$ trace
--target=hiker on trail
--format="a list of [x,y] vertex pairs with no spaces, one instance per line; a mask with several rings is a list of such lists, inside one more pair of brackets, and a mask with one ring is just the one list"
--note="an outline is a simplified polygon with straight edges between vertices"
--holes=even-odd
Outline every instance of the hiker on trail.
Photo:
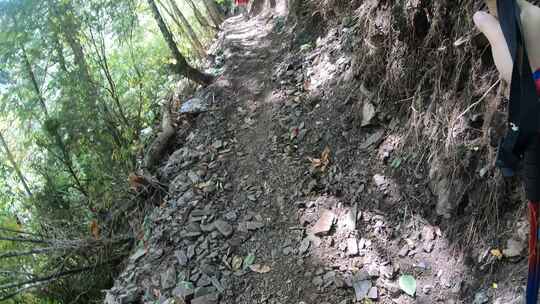
[[510,85],[510,91],[507,132],[498,149],[497,166],[501,168],[504,176],[513,176],[516,169],[523,167],[523,180],[528,203],[528,214],[530,227],[529,238],[529,264],[526,295],[526,304],[537,304],[540,284],[540,99],[540,8],[524,0],[486,0],[490,13],[478,12],[474,15],[474,22],[477,28],[486,36],[490,43],[495,64],[503,79]]
[[237,12],[241,13],[244,17],[247,15],[247,8],[249,1],[250,0],[235,0],[235,4],[237,11]]

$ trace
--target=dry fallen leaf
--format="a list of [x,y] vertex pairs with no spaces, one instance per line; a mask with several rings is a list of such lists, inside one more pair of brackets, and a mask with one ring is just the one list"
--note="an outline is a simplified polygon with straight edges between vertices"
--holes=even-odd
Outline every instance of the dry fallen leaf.
[[145,180],[144,177],[141,176],[134,173],[131,173],[128,178],[129,186],[130,184],[130,189],[137,192],[142,188],[143,188],[145,184]]
[[253,272],[260,273],[262,274],[267,273],[271,271],[271,268],[268,266],[266,265],[254,264],[249,267]]
[[329,166],[330,160],[330,156],[331,152],[329,147],[327,146],[323,151],[320,158],[312,158],[308,157],[308,160],[313,164],[311,165],[315,168],[320,168],[321,171],[325,172],[328,166]]
[[504,256],[503,255],[500,249],[492,249],[490,252],[493,256],[499,259],[500,259]]
[[100,236],[100,229],[98,224],[96,220],[92,220],[90,227],[90,231],[94,239],[98,240]]
[[242,265],[243,261],[243,258],[239,256],[234,256],[231,263],[232,269],[236,271],[240,269]]

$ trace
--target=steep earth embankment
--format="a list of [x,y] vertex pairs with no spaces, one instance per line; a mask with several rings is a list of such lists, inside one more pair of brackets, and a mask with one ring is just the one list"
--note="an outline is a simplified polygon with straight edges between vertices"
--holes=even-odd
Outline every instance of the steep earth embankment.
[[[145,218],[141,240],[112,289],[107,292],[106,303],[340,303],[477,303],[514,303],[522,291],[526,270],[522,251],[526,227],[520,217],[522,210],[507,202],[519,200],[521,193],[502,180],[492,165],[493,150],[489,144],[495,140],[501,98],[497,98],[504,90],[492,69],[486,42],[474,32],[469,17],[479,5],[472,1],[436,1],[402,1],[396,4],[376,0],[368,1],[289,1],[288,8],[279,0],[275,11],[267,9],[248,20],[237,17],[226,20],[212,53],[222,76],[212,85],[196,93],[190,101],[205,104],[201,112],[180,118],[190,121],[176,137],[177,146],[159,170],[158,177],[168,188],[166,199]],[[415,296],[407,295],[398,283],[404,275],[411,275],[416,281]]]

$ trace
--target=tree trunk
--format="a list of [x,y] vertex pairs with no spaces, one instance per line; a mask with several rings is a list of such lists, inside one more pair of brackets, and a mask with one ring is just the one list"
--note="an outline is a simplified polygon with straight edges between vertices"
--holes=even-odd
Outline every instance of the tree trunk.
[[250,16],[254,16],[260,14],[262,11],[264,7],[266,0],[253,0],[253,2],[251,4],[250,10],[249,12]]
[[12,233],[25,235],[29,235],[41,237],[40,235],[34,233],[22,231],[20,230],[16,230],[4,227],[0,227],[0,231],[2,231]]
[[46,117],[48,117],[48,112],[45,101],[42,95],[34,73],[28,57],[26,51],[24,47],[21,47],[23,56],[24,63],[27,70],[27,73],[29,78],[36,93],[42,109]]
[[56,32],[54,32],[53,35],[53,46],[56,52],[56,56],[58,61],[60,65],[61,70],[65,73],[67,73],[67,67],[63,51],[63,47]]
[[[93,265],[71,270],[58,272],[48,276],[44,277],[37,277],[26,281],[20,282],[13,282],[2,285],[0,285],[0,291],[4,291],[9,289],[16,288],[21,286],[28,285],[40,282],[48,282],[53,281],[65,276],[76,274],[86,271],[89,271],[97,268],[114,262],[118,262],[124,256],[120,256],[116,258],[97,265]],[[6,300],[6,297],[2,297],[0,301]]]
[[0,142],[4,149],[9,161],[13,167],[24,188],[26,192],[29,197],[32,197],[33,195],[28,185],[26,180],[12,154],[7,143],[4,138],[3,134],[0,131]]
[[152,142],[145,156],[144,161],[144,168],[152,170],[156,166],[163,157],[163,155],[167,148],[171,139],[174,135],[176,131],[173,125],[170,108],[171,107],[172,97],[167,99],[167,101],[162,107],[162,114],[161,131],[157,135],[156,139]]
[[[66,167],[69,173],[72,177],[78,189],[83,195],[88,196],[88,195],[81,182],[74,168],[71,156],[60,135],[57,130],[54,130],[54,134],[51,134],[54,138],[58,147],[62,153],[62,157],[61,161]],[[23,58],[29,79],[31,80],[35,93],[36,94],[43,112],[44,112],[46,120],[49,116],[49,115],[45,100],[37,82],[33,69],[26,52],[24,47],[21,47],[23,54]]]
[[181,21],[177,15],[177,14],[173,13],[167,6],[163,4],[161,0],[157,0],[157,3],[164,9],[167,14],[173,21],[177,26],[181,37],[190,37],[190,43],[193,49],[198,55],[201,59],[205,57],[205,53],[202,47],[197,47],[196,43],[188,34],[183,22]]
[[189,65],[185,58],[180,52],[173,38],[172,34],[167,27],[162,17],[159,12],[158,8],[154,0],[147,0],[148,3],[152,11],[153,15],[166,42],[176,62],[173,66],[174,71],[179,74],[184,76],[191,80],[203,85],[209,85],[213,80],[213,76],[203,73]]
[[202,0],[203,4],[204,4],[207,11],[208,15],[214,24],[218,29],[220,28],[223,21],[220,17],[220,15],[217,9],[213,0]]
[[105,44],[103,34],[104,33],[100,32],[99,41],[99,45],[91,30],[90,32],[92,43],[93,43],[98,61],[98,65],[99,65],[107,81],[108,86],[107,90],[110,96],[114,102],[118,110],[118,115],[120,119],[125,125],[129,129],[131,126],[130,121],[125,114],[117,91],[116,84],[111,73],[109,65],[105,48]]
[[203,54],[203,58],[206,55],[204,51],[204,47],[203,46],[189,22],[185,17],[178,7],[175,1],[176,0],[170,0],[168,1],[173,9],[173,10],[177,16],[181,21],[183,24],[186,31],[190,37],[193,42],[194,46],[199,52]]
[[205,27],[209,27],[213,29],[213,30],[217,30],[217,28],[211,25],[210,24],[206,18],[197,7],[192,0],[186,0],[191,7],[195,17],[199,23],[203,28]]

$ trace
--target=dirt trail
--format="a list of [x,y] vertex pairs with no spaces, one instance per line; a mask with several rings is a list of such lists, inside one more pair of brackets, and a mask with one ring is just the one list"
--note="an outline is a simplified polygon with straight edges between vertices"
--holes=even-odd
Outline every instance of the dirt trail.
[[[323,91],[337,85],[334,78],[342,74],[340,49],[321,48],[307,49],[294,44],[294,32],[281,30],[283,19],[269,15],[263,15],[247,20],[235,16],[224,23],[219,58],[224,63],[222,76],[202,94],[210,101],[212,110],[198,115],[190,130],[178,136],[179,147],[160,170],[162,182],[169,183],[169,193],[165,203],[147,216],[144,245],[136,249],[125,270],[107,296],[107,303],[224,303],[292,303],[354,303],[357,297],[367,303],[483,303],[491,296],[506,297],[498,303],[511,303],[515,298],[514,290],[500,282],[504,294],[488,289],[494,278],[483,274],[475,261],[469,262],[437,220],[425,217],[414,209],[421,200],[428,200],[428,194],[422,197],[426,174],[396,182],[391,176],[392,168],[386,162],[397,146],[393,129],[374,124],[362,125],[355,113],[362,109],[358,102]],[[397,284],[402,275],[413,275],[417,285],[414,297],[405,294]],[[325,41],[334,41],[337,34],[330,31]],[[493,267],[491,261],[482,261],[485,267]],[[305,73],[305,66],[311,67],[310,73]],[[325,84],[317,87],[317,81]]]

